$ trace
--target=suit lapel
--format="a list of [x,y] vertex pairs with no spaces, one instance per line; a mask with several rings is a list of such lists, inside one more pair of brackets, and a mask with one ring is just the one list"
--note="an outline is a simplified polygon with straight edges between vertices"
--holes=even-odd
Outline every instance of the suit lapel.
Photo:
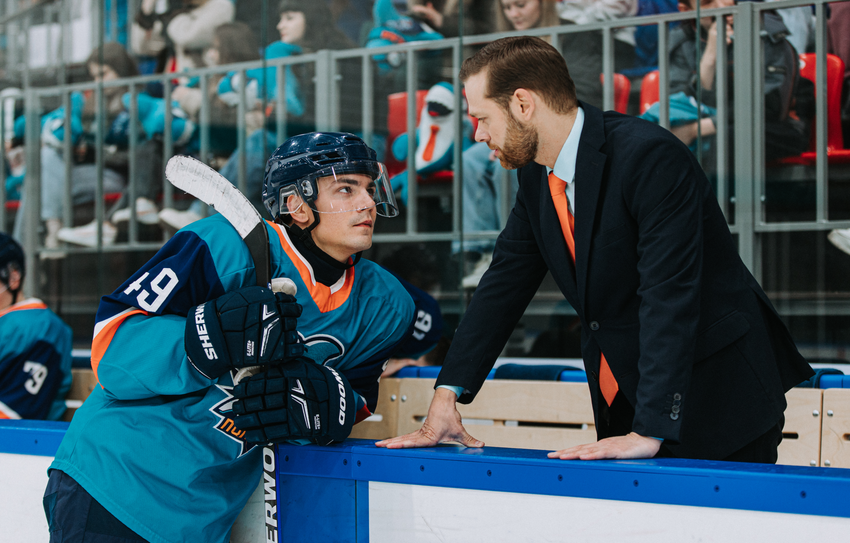
[[575,198],[576,204],[575,217],[576,274],[578,295],[581,306],[585,308],[585,299],[591,242],[599,200],[606,156],[597,149],[605,142],[602,114],[600,110],[582,103],[586,115],[578,149],[575,174]]

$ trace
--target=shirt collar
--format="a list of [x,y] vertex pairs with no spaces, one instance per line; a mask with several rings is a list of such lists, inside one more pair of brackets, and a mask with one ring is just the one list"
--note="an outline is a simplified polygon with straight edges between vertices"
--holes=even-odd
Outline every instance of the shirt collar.
[[547,168],[547,174],[553,171],[558,178],[569,184],[574,181],[578,149],[585,116],[582,108],[578,106],[575,120],[572,128],[556,160],[554,169]]

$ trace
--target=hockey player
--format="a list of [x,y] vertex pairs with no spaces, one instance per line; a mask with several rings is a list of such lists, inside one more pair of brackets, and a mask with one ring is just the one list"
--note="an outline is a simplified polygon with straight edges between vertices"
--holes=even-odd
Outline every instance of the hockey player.
[[[270,442],[328,443],[346,439],[356,418],[367,417],[376,405],[378,378],[390,352],[412,332],[415,315],[411,298],[389,273],[359,255],[370,247],[376,215],[393,216],[398,213],[383,167],[361,139],[346,133],[311,133],[290,138],[269,158],[264,183],[264,201],[275,222],[268,224],[272,277],[289,277],[297,287],[297,299],[256,286],[256,274],[249,251],[234,228],[219,214],[192,224],[177,233],[146,265],[102,301],[97,314],[91,361],[100,384],[78,410],[52,464],[44,503],[53,541],[77,542],[96,532],[99,541],[227,542],[234,521],[261,479],[261,445]],[[249,366],[260,366],[260,372],[233,385]]]
[[25,275],[24,255],[21,246],[9,235],[0,232],[0,419],[35,419],[60,420],[65,412],[65,399],[71,384],[72,376],[71,371],[72,361],[71,352],[72,330],[40,300],[35,298],[23,299],[22,289]]

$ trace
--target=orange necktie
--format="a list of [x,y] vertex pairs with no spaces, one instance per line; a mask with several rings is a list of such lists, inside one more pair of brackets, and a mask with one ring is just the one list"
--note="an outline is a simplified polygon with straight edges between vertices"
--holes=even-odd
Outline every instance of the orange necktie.
[[[569,209],[566,193],[566,183],[551,172],[548,177],[549,187],[565,240],[571,256],[575,264],[574,218]],[[611,371],[604,354],[600,353],[601,357],[600,361],[599,382],[601,391],[608,405],[611,405],[619,389],[617,382]]]

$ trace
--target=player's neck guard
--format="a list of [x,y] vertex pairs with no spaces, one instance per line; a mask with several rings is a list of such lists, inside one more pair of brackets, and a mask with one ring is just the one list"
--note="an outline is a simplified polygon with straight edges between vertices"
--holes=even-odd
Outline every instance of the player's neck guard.
[[357,253],[349,262],[341,263],[319,248],[312,239],[311,232],[318,220],[305,229],[292,225],[286,225],[295,249],[305,257],[313,269],[314,275],[317,281],[327,286],[331,286],[338,282],[346,270],[356,265],[361,257],[361,253]]

